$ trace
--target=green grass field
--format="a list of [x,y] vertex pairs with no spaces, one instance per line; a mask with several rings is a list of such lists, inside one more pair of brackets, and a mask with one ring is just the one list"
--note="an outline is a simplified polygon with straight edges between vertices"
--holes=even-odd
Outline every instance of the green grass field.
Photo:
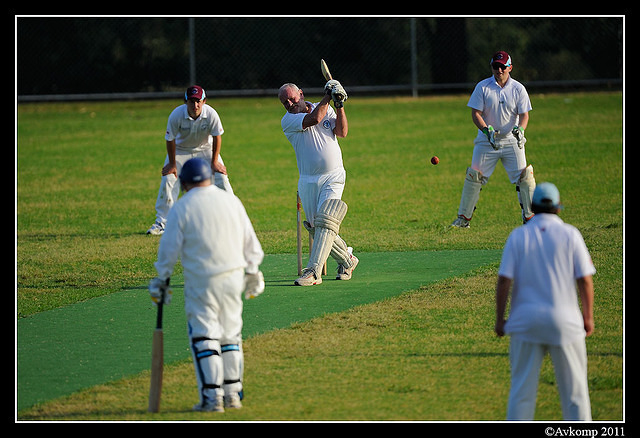
[[[377,98],[350,96],[347,107],[351,133],[341,143],[348,178],[344,199],[350,206],[340,234],[359,253],[381,265],[385,254],[426,254],[439,262],[436,275],[426,275],[423,268],[397,274],[399,279],[410,279],[418,284],[393,283],[400,293],[300,318],[290,324],[248,334],[245,340],[245,408],[217,416],[190,411],[197,398],[192,363],[182,355],[166,365],[161,414],[146,413],[149,375],[146,370],[103,381],[24,406],[18,403],[17,420],[113,420],[117,421],[188,420],[338,420],[502,421],[509,387],[508,339],[497,339],[493,333],[494,291],[499,253],[510,231],[521,223],[516,194],[500,165],[483,191],[470,230],[447,230],[456,212],[475,133],[466,104],[468,95],[417,98]],[[21,327],[49,317],[59,327],[72,327],[84,314],[78,310],[131,293],[148,304],[145,287],[153,272],[158,239],[144,234],[155,218],[154,206],[165,149],[163,135],[168,114],[180,101],[132,101],[128,102],[26,104],[18,105],[17,138],[16,333],[20,346],[33,347]],[[616,421],[624,420],[623,335],[623,249],[624,235],[623,172],[623,95],[618,92],[533,95],[526,154],[539,182],[552,181],[559,187],[565,208],[560,217],[581,229],[598,271],[594,278],[596,331],[587,341],[593,420]],[[222,153],[235,192],[243,201],[266,253],[276,261],[265,295],[247,305],[244,318],[254,317],[295,279],[295,195],[297,176],[294,153],[280,130],[281,104],[275,98],[209,99],[220,114],[225,130]],[[561,415],[552,367],[548,360],[541,373],[536,420],[560,420]],[[291,301],[315,308],[342,286],[328,281],[317,288],[287,288]],[[154,319],[152,308],[132,316],[131,333],[149,350]],[[471,251],[493,256],[477,265],[467,264],[461,256]],[[355,273],[381,280],[382,274],[373,266],[361,267]],[[186,332],[178,328],[174,335],[182,352],[187,346]],[[367,294],[366,278],[358,278],[360,293]],[[433,154],[441,159],[436,167],[428,162]],[[101,361],[97,357],[80,358],[78,362]],[[176,316],[182,312],[179,302],[171,310]],[[20,380],[20,348],[18,352],[18,389]],[[54,312],[71,316],[57,320]],[[115,350],[106,338],[104,349]],[[97,374],[90,364],[84,373]],[[92,340],[90,331],[78,336]]]

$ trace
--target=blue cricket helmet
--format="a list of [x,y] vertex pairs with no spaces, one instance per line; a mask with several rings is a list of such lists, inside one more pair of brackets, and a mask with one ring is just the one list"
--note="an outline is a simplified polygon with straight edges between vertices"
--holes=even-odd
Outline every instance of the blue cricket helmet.
[[210,163],[203,159],[198,157],[187,160],[182,167],[179,177],[182,183],[198,183],[211,178],[212,174]]

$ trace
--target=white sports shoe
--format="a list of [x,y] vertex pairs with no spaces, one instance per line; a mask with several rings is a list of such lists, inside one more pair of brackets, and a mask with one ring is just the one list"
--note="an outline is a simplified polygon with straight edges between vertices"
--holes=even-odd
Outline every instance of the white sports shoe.
[[231,394],[233,395],[224,396],[224,407],[227,408],[237,409],[242,408],[242,404],[239,395],[235,394]]
[[164,225],[161,223],[156,221],[149,229],[146,234],[157,235],[162,235],[164,232]]
[[336,277],[336,280],[351,280],[352,274],[359,262],[359,259],[355,256],[351,254],[352,264],[350,268],[347,268],[342,265],[338,265],[338,269]]
[[299,278],[295,280],[294,284],[300,286],[308,286],[321,284],[322,280],[321,276],[316,276],[316,275],[313,269],[305,268],[302,273],[302,274]]
[[470,228],[470,221],[461,216],[460,216],[455,219],[451,225],[451,227],[464,228]]
[[224,412],[224,406],[223,397],[221,396],[213,400],[207,400],[206,402],[197,404],[193,406],[193,411],[206,412]]

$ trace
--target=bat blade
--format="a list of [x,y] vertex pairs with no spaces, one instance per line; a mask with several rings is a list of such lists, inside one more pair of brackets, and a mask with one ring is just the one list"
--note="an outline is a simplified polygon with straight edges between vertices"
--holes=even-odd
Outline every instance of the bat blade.
[[332,78],[332,76],[324,59],[321,59],[321,70],[324,77],[327,81],[331,80]]
[[153,333],[152,346],[151,380],[150,382],[149,399],[148,411],[155,413],[159,412],[163,377],[163,364],[164,360],[163,347],[162,311],[162,300],[158,305],[158,312],[156,328]]
[[151,379],[149,397],[149,405],[148,410],[155,413],[159,412],[162,386],[163,376],[163,333],[162,329],[156,329],[153,334],[152,353]]

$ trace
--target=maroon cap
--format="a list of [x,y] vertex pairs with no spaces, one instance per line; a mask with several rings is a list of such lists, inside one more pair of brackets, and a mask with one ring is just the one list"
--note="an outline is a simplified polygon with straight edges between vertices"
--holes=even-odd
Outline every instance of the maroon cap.
[[507,52],[503,51],[498,51],[493,55],[491,59],[490,64],[492,64],[495,62],[505,65],[507,67],[511,66],[511,58]]
[[201,87],[197,85],[193,85],[189,87],[188,87],[185,93],[185,100],[188,100],[190,98],[195,98],[199,100],[207,99],[206,98],[206,94],[202,87]]

